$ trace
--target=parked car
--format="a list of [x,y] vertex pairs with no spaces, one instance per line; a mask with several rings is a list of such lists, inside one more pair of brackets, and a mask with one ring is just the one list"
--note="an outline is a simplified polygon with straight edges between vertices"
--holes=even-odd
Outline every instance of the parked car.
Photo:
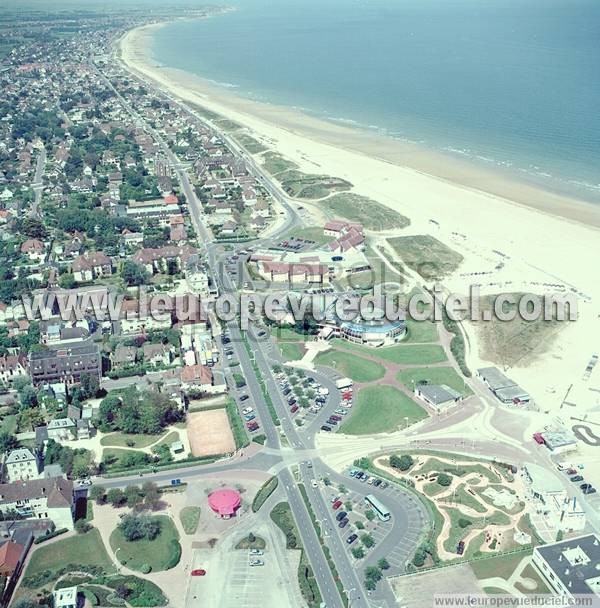
[[245,415],[249,414],[253,412],[253,408],[251,407],[247,407],[242,410],[242,413]]
[[373,485],[377,487],[378,487],[382,484],[382,480],[378,479],[376,479],[373,481]]
[[592,487],[590,487],[585,490],[584,491],[583,493],[587,495],[589,494],[593,494],[597,492],[596,488]]
[[342,501],[338,499],[332,504],[332,508],[335,510],[336,510],[342,505]]
[[324,425],[323,424],[320,428],[322,431],[329,432],[332,430],[330,426]]
[[245,401],[250,398],[249,397],[247,394],[242,394],[240,397],[240,401]]
[[583,481],[584,477],[580,475],[576,475],[570,478],[571,483],[572,482],[578,482]]
[[244,417],[247,422],[249,422],[255,419],[256,417],[254,413],[251,413],[244,416]]
[[380,488],[383,489],[387,488],[389,484],[385,481],[381,481]]
[[352,533],[346,540],[347,544],[351,544],[357,540],[358,536],[356,533]]
[[313,479],[312,481],[311,479],[311,484],[313,488],[318,488],[318,484],[317,480]]
[[264,561],[260,559],[251,559],[249,565],[252,566],[264,566]]
[[340,421],[342,420],[342,417],[338,415],[331,415],[331,419],[339,422]]
[[299,408],[298,407],[297,405],[293,405],[290,410],[291,413],[293,413],[297,412]]
[[255,555],[258,556],[263,555],[263,551],[259,549],[251,549],[250,552],[251,555]]
[[341,528],[344,528],[349,523],[349,519],[348,518],[344,518],[344,519],[340,521],[338,525],[340,529]]
[[191,572],[191,576],[205,576],[206,574],[206,570],[202,569],[193,569]]
[[342,520],[347,516],[347,512],[342,510],[343,511],[338,512],[336,516],[336,519],[338,522]]
[[462,540],[458,542],[456,553],[459,555],[463,555],[465,546],[464,540],[463,542]]

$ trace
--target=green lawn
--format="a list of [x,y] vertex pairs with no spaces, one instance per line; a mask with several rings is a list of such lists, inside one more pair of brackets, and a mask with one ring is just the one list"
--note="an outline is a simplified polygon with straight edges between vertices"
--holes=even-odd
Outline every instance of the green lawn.
[[176,431],[171,431],[159,441],[156,445],[156,447],[158,447],[164,445],[170,446],[173,443],[180,440],[180,436],[178,432]]
[[289,342],[302,342],[306,341],[307,337],[306,335],[296,332],[293,328],[289,327],[273,327],[271,330],[271,335],[280,341]]
[[32,545],[33,552],[25,573],[25,578],[39,573],[45,570],[58,570],[69,565],[97,566],[109,573],[115,572],[115,568],[106,551],[98,530],[94,528],[88,532],[52,542],[48,544]]
[[168,516],[161,515],[156,517],[160,522],[161,530],[158,536],[153,540],[142,539],[130,542],[125,539],[118,527],[110,535],[110,545],[114,552],[118,550],[117,557],[122,564],[134,570],[141,571],[145,564],[149,565],[152,571],[162,571],[175,567],[179,561],[181,552],[178,533],[172,521]]
[[318,354],[314,361],[318,365],[324,365],[333,368],[348,377],[357,382],[370,382],[381,379],[385,374],[385,368],[377,362],[371,361],[355,355],[351,353],[335,349]]
[[286,238],[302,238],[314,241],[318,245],[322,245],[331,241],[333,237],[324,235],[322,226],[309,226],[307,227],[294,229],[286,235]]
[[136,448],[138,449],[145,448],[161,439],[161,435],[151,434],[129,434],[118,432],[114,433],[111,433],[103,437],[100,442],[101,446],[129,447]]
[[[456,509],[450,508],[445,510],[450,514],[451,520],[451,525],[449,537],[444,542],[444,548],[449,552],[455,551],[459,541],[468,535],[472,529],[484,529],[490,526],[499,525],[506,525],[510,523],[510,519],[506,514],[496,511],[484,518],[475,518],[466,516]],[[460,519],[465,519],[473,522],[469,526],[462,528],[457,524]]]
[[199,522],[201,511],[200,507],[196,506],[185,506],[180,512],[179,516],[183,527],[186,534],[191,535],[195,533],[197,529]]
[[474,574],[478,580],[482,580],[493,577],[499,577],[503,579],[508,580],[524,557],[531,555],[532,551],[529,550],[516,553],[483,559],[474,561],[470,564]]
[[366,355],[394,363],[410,365],[428,365],[443,362],[447,360],[446,354],[441,346],[437,344],[400,344],[393,346],[373,348],[352,343],[339,339],[335,339],[331,343],[344,350]]
[[417,321],[413,319],[407,319],[407,325],[408,333],[403,342],[412,344],[415,343],[425,343],[438,342],[438,338],[437,323],[429,320],[421,321]]
[[267,172],[273,175],[292,169],[297,169],[298,165],[275,152],[267,151],[262,155],[263,161],[263,166]]
[[10,414],[3,417],[0,426],[0,432],[4,432],[12,434],[16,433],[17,427],[17,416],[13,414]]
[[430,384],[444,384],[464,395],[470,395],[472,392],[455,370],[450,367],[432,367],[428,368],[413,368],[400,371],[397,376],[397,379],[412,390],[417,383],[426,382]]
[[407,423],[410,425],[427,417],[425,410],[396,388],[386,385],[363,387],[358,393],[356,402],[348,419],[341,427],[341,432],[354,435],[361,435],[395,431]]
[[304,352],[300,344],[296,342],[280,342],[278,345],[282,357],[285,362],[296,361],[302,358],[304,354]]

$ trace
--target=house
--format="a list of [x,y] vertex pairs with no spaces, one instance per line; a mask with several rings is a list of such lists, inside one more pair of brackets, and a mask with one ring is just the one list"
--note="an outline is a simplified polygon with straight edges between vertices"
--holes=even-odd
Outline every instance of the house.
[[29,548],[11,540],[5,540],[1,546],[0,544],[0,575],[9,578],[15,573],[19,573],[26,556]]
[[29,372],[34,386],[43,383],[63,382],[70,384],[80,381],[82,375],[88,374],[101,380],[102,363],[99,346],[92,343],[86,343],[81,345],[70,345],[63,348],[42,350],[30,353],[29,360]]
[[27,448],[18,448],[10,452],[6,457],[4,464],[5,477],[8,483],[19,481],[26,481],[32,479],[36,479],[40,478],[40,467],[39,459]]
[[40,262],[44,260],[45,254],[45,247],[43,242],[37,239],[27,239],[21,246],[21,252],[27,255],[31,261]]
[[94,427],[89,419],[77,419],[76,422],[76,436],[78,440],[85,439],[89,439],[92,435],[94,431]]
[[72,587],[66,587],[53,591],[53,604],[54,608],[78,608],[84,604],[78,601],[78,589],[76,585]]
[[73,262],[71,267],[73,274],[73,278],[78,282],[89,282],[96,278],[103,276],[111,276],[113,267],[112,260],[101,251],[87,253],[79,256]]
[[134,299],[123,301],[120,312],[120,330],[122,334],[131,335],[137,335],[156,330],[168,329],[172,326],[171,311],[169,310],[158,309],[143,311],[139,311],[139,301]]
[[341,236],[348,227],[349,226],[348,222],[341,220],[334,220],[327,222],[324,226],[324,236],[330,236],[337,237]]
[[70,530],[74,529],[73,514],[74,506],[72,481],[57,477],[56,478],[21,481],[4,484],[0,484],[0,512],[5,518],[10,517],[15,511],[23,518],[50,519],[57,528],[66,528]]
[[115,350],[112,357],[113,364],[116,366],[124,366],[131,365],[135,364],[136,360],[137,349],[132,346],[118,346]]
[[589,598],[590,604],[600,601],[600,539],[597,534],[589,534],[565,540],[536,547],[533,552],[532,563],[545,581],[554,592],[558,596],[582,603]]
[[10,384],[14,378],[19,377],[27,376],[27,369],[28,363],[26,358],[22,355],[9,355],[0,357],[0,382],[5,385]]
[[145,343],[142,348],[144,363],[154,366],[163,365],[169,365],[171,362],[171,357],[172,349],[169,345],[161,344]]
[[424,384],[416,384],[414,390],[414,394],[433,407],[440,408],[446,407],[455,403],[462,399],[462,394],[445,385],[439,385],[422,383]]
[[71,418],[59,418],[49,421],[46,428],[48,439],[52,439],[59,443],[76,439],[77,437],[77,427],[75,421]]
[[178,246],[172,245],[159,248],[143,248],[136,252],[132,257],[132,261],[142,266],[150,273],[166,273],[169,269],[169,264],[175,264],[177,269],[181,269],[186,263],[189,258],[197,253],[196,249],[188,245]]
[[519,386],[512,380],[506,376],[495,367],[489,367],[485,368],[481,368],[477,370],[477,376],[487,385],[490,390],[502,403],[509,404],[513,404],[528,403],[531,399],[530,395]]
[[208,391],[210,390],[213,384],[213,375],[211,370],[209,367],[199,364],[187,365],[182,368],[180,374],[182,385],[185,387],[193,387]]

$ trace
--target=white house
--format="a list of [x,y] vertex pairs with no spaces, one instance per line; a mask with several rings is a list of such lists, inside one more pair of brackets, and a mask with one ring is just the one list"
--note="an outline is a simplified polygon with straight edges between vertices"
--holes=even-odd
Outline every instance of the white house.
[[39,463],[38,458],[27,448],[20,448],[11,451],[7,456],[4,463],[6,480],[10,483],[18,481],[25,481],[40,478]]
[[66,528],[71,531],[74,527],[73,516],[74,504],[72,482],[61,477],[52,477],[54,478],[22,481],[4,484],[0,484],[0,512],[6,518],[10,517],[12,513],[17,512],[22,518],[51,519],[54,523],[56,528]]

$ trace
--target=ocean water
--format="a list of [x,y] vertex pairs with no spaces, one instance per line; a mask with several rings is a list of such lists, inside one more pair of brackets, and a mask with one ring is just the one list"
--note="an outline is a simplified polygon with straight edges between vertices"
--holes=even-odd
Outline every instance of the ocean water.
[[232,0],[233,12],[205,20],[174,22],[157,31],[151,49],[156,62],[197,74],[248,98],[294,107],[319,117],[377,130],[388,135],[537,180],[547,187],[600,202],[600,1],[594,0],[347,0]]

